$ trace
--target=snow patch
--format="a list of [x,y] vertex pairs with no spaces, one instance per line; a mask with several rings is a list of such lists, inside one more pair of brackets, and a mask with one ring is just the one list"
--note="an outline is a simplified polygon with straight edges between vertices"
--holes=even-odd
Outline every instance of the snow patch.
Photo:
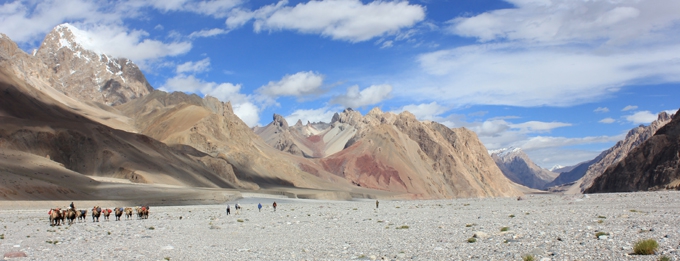
[[500,157],[504,157],[511,154],[519,152],[521,152],[521,149],[519,148],[510,147],[508,148],[503,148],[495,150],[488,150],[489,155],[493,155],[495,154]]

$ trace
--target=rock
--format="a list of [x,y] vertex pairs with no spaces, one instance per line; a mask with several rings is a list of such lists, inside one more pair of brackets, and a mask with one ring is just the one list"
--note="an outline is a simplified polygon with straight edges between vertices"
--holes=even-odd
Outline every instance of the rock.
[[483,239],[489,238],[489,235],[487,233],[479,231],[475,232],[474,231],[473,237]]
[[27,255],[23,252],[19,251],[15,251],[13,252],[8,252],[4,254],[4,258],[6,259],[10,258],[14,258],[27,257]]

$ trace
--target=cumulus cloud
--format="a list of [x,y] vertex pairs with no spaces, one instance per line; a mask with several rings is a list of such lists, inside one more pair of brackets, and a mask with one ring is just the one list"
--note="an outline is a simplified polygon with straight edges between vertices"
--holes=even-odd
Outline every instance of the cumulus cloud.
[[512,129],[517,129],[522,132],[527,133],[535,133],[548,132],[555,128],[571,126],[572,124],[568,123],[558,122],[551,122],[531,121],[522,123],[509,125]]
[[296,110],[288,116],[285,116],[286,121],[290,124],[295,124],[299,120],[306,124],[306,122],[327,122],[327,123],[331,121],[332,117],[338,110],[329,108],[319,108],[317,109],[300,109]]
[[332,0],[310,1],[306,3],[299,3],[294,6],[287,6],[288,2],[284,0],[274,4],[268,5],[254,11],[239,9],[233,10],[226,22],[228,27],[233,28],[241,26],[254,18],[254,30],[258,32],[262,31],[293,30],[302,33],[323,35],[334,39],[355,42],[365,41],[380,36],[397,34],[401,29],[411,27],[425,18],[425,8],[419,5],[412,5],[405,1],[376,1],[365,4],[358,0]]
[[620,111],[625,111],[634,110],[638,108],[638,106],[630,105],[629,105],[625,107]]
[[606,107],[598,107],[598,108],[594,110],[594,112],[603,113],[609,112],[609,109]]
[[197,78],[192,75],[186,75],[180,74],[167,80],[164,85],[158,89],[171,92],[176,91],[195,93],[212,96],[224,102],[231,102],[235,114],[240,118],[249,126],[254,126],[258,124],[259,120],[259,115],[260,109],[253,103],[248,95],[241,93],[241,85],[229,83],[225,83],[207,82]]
[[648,124],[657,119],[657,115],[652,113],[649,111],[640,111],[624,117],[626,120],[634,124]]
[[270,81],[267,85],[260,87],[257,92],[271,97],[288,96],[294,96],[299,97],[312,94],[316,94],[322,92],[321,87],[323,83],[324,76],[320,74],[310,71],[306,72],[301,72],[291,75],[285,75],[282,79],[277,82]]
[[330,102],[333,104],[339,104],[345,107],[353,108],[357,108],[366,106],[376,104],[388,98],[391,92],[393,87],[387,84],[381,85],[371,85],[370,87],[360,90],[358,85],[355,85],[348,88],[346,94],[334,97]]
[[203,72],[208,70],[210,66],[210,58],[206,58],[199,61],[193,62],[192,61],[186,62],[177,66],[176,69],[176,73],[181,74],[181,73],[194,72]]
[[538,136],[532,137],[527,140],[521,147],[522,149],[527,150],[533,150],[538,149],[571,146],[585,144],[597,143],[614,142],[621,140],[623,137],[620,135],[616,136],[592,136],[572,138],[562,137]]
[[610,124],[615,122],[615,119],[608,117],[609,118],[605,118],[599,121],[599,123]]

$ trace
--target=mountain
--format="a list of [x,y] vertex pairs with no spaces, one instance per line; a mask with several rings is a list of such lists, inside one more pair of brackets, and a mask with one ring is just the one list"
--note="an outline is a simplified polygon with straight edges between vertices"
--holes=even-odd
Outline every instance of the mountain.
[[351,109],[335,114],[331,123],[297,123],[290,127],[282,116],[274,115],[272,124],[255,130],[267,138],[260,137],[235,115],[229,102],[222,102],[213,97],[153,91],[135,65],[124,58],[115,58],[93,51],[81,32],[68,24],[54,28],[34,55],[28,55],[6,36],[0,35],[0,134],[0,168],[4,173],[0,196],[7,199],[103,199],[138,198],[162,200],[170,197],[182,200],[193,197],[214,200],[225,199],[232,191],[257,191],[303,198],[350,199],[354,197],[431,198],[514,196],[522,194],[496,167],[475,134],[467,129],[451,129],[435,122],[420,122],[410,113],[393,114],[374,109],[365,116]]
[[[631,150],[618,162],[610,166],[600,175],[594,178],[591,183],[584,182],[583,186],[589,184],[583,192],[588,193],[617,192],[643,191],[677,187],[680,183],[680,116],[677,112],[669,122],[660,127],[653,135]],[[649,134],[646,130],[641,132],[630,131],[628,136],[635,135],[642,137]],[[668,115],[661,113],[656,125],[661,125]]]
[[[210,188],[249,188],[247,184],[241,184],[236,178],[231,165],[224,160],[184,146],[169,146],[146,136],[110,127],[106,124],[125,126],[125,117],[108,118],[114,114],[109,111],[89,107],[51,88],[48,83],[51,71],[45,66],[41,66],[37,58],[24,53],[6,35],[0,35],[0,118],[0,151],[2,155],[3,182],[1,186],[6,199],[15,199],[106,198],[99,189],[107,185],[98,181],[93,177],[108,177],[128,180],[137,183],[155,183]],[[108,198],[125,197],[125,195],[112,195]],[[140,191],[148,187],[139,187]]]
[[[581,180],[575,184],[578,185],[580,191],[582,192],[592,185],[594,180],[605,172],[607,168],[616,164],[627,156],[633,149],[641,144],[654,135],[657,131],[659,129],[669,123],[674,116],[662,111],[657,117],[657,120],[653,121],[650,125],[646,126],[641,125],[630,130],[627,134],[624,140],[617,142],[614,146],[607,150],[602,152],[597,158],[593,160],[585,172],[583,172]],[[579,173],[573,176],[582,175]]]
[[545,186],[556,178],[558,174],[542,168],[537,165],[519,148],[505,148],[503,149],[489,151],[489,153],[496,164],[505,176],[514,182],[531,188],[540,189],[545,189]]
[[375,108],[365,115],[349,108],[340,113],[336,113],[329,124],[320,123],[303,125],[299,120],[296,125],[286,128],[282,118],[275,116],[272,123],[255,131],[266,140],[272,140],[269,135],[284,137],[290,133],[293,141],[307,155],[311,155],[322,165],[324,170],[350,181],[358,187],[405,193],[414,198],[486,197],[501,196],[515,196],[520,194],[493,164],[484,147],[474,133],[464,128],[451,129],[435,122],[419,122],[412,114],[405,112],[399,114],[387,113]]
[[80,30],[68,24],[63,24],[54,28],[45,38],[35,55],[53,71],[55,76],[50,79],[50,85],[70,96],[82,101],[92,101],[109,105],[118,105],[150,93],[153,89],[137,65],[125,58],[116,58],[93,50],[94,46],[91,40]]

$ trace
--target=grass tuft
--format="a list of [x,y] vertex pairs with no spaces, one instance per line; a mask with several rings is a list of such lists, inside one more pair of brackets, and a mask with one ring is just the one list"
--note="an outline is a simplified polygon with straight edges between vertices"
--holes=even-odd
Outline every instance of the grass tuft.
[[534,261],[535,259],[536,258],[532,255],[529,254],[522,256],[522,260],[525,261]]
[[642,255],[653,255],[656,251],[658,248],[658,243],[653,239],[647,239],[645,240],[641,240],[636,242],[633,248],[635,254]]
[[671,258],[667,256],[663,256],[659,257],[658,261],[671,261]]
[[508,216],[511,218],[514,218],[515,216],[516,215],[512,214]]
[[598,216],[598,218],[602,219],[606,219],[606,216],[600,216],[602,215]]
[[399,227],[396,227],[396,229],[409,229],[409,226],[405,225],[403,225]]
[[237,219],[237,222],[244,222],[244,220],[242,219]]
[[509,227],[503,227],[499,230],[502,232],[508,231],[509,229]]
[[155,230],[155,227],[151,226],[147,228],[149,229],[147,230]]
[[467,242],[470,243],[475,243],[477,241],[476,238],[472,237],[470,238],[468,238]]

